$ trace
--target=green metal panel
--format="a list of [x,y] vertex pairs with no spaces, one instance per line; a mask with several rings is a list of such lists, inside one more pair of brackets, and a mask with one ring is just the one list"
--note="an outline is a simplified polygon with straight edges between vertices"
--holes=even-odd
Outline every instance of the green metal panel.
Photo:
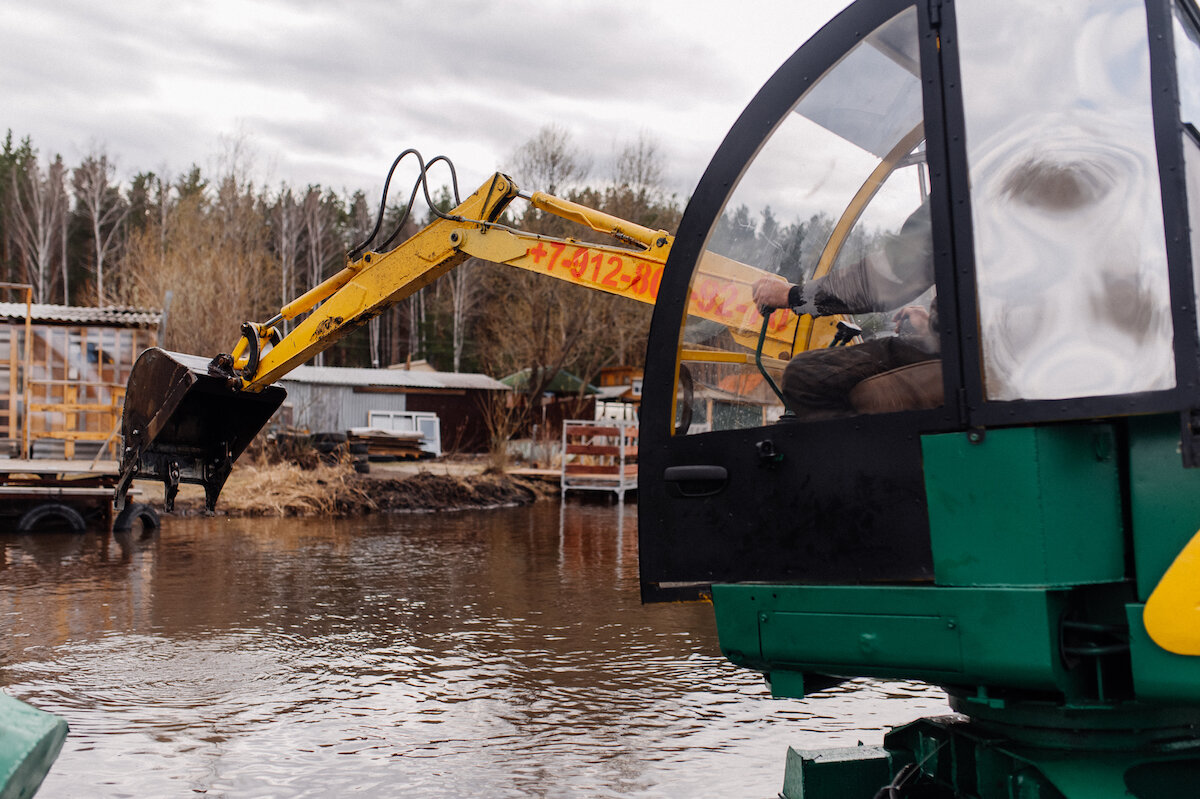
[[1138,599],[1144,603],[1181,549],[1200,528],[1200,469],[1184,469],[1180,452],[1180,425],[1178,416],[1156,416],[1129,419],[1129,477],[1134,556]]
[[879,789],[892,780],[889,752],[881,747],[858,746],[814,751],[799,751],[789,747],[787,755],[782,799],[846,799],[850,797],[874,797]]
[[922,437],[925,476],[936,582],[942,586],[1063,586],[1119,581],[1125,573],[1121,494],[1112,425],[1092,424],[991,430],[983,434],[943,434]]
[[34,795],[61,749],[68,730],[66,722],[56,716],[36,709],[7,695],[0,694],[0,799],[24,799]]
[[814,672],[853,676],[903,677],[938,682],[964,682],[1067,691],[1072,678],[1066,673],[1058,654],[1059,619],[1066,599],[1062,591],[1027,588],[959,588],[899,586],[812,586],[731,584],[713,586],[713,599],[722,650],[731,661],[772,674],[772,693],[783,696],[801,692],[802,680],[787,680],[786,672]]
[[795,641],[804,641],[804,657],[815,663],[859,663],[880,668],[903,670],[912,668],[956,674],[963,673],[963,661],[959,628],[955,620],[939,616],[860,615],[822,613],[764,612],[760,617],[763,656],[769,662],[784,662],[794,654]]
[[1163,701],[1176,703],[1200,701],[1200,657],[1191,657],[1168,652],[1157,645],[1149,636],[1143,623],[1144,603],[1131,603],[1126,606],[1129,628],[1134,687],[1136,696],[1143,701]]

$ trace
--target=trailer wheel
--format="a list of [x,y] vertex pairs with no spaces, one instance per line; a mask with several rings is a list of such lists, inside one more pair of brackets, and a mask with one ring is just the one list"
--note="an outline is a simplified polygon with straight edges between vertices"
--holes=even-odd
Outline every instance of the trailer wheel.
[[159,529],[161,523],[158,513],[151,506],[141,503],[128,503],[115,520],[113,526],[113,532],[124,532],[132,530],[135,521],[140,521],[143,531]]
[[86,529],[86,523],[82,515],[72,507],[61,503],[45,503],[36,506],[23,514],[17,524],[17,531],[24,533],[39,531],[54,532],[67,531],[75,533],[83,533]]

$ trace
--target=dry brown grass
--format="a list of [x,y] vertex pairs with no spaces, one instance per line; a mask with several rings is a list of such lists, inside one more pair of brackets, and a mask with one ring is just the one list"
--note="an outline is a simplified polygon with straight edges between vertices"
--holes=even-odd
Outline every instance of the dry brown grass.
[[230,515],[298,516],[305,515],[330,515],[371,509],[374,503],[354,478],[355,472],[351,463],[320,464],[308,470],[287,462],[271,464],[256,459],[238,463],[225,486],[217,506]]
[[[266,454],[261,452],[254,456],[246,456],[237,463],[217,503],[217,514],[240,517],[265,516],[346,516],[377,512],[454,510],[469,508],[488,508],[526,504],[558,495],[558,484],[500,474],[479,473],[478,468],[459,469],[452,474],[443,463],[443,473],[434,473],[422,468],[414,473],[400,472],[359,475],[354,470],[352,462],[324,463],[308,468],[287,462],[270,463]],[[184,484],[181,488],[175,509],[182,515],[197,515],[204,511],[203,491],[198,485]],[[157,496],[148,496],[141,500],[157,505]]]

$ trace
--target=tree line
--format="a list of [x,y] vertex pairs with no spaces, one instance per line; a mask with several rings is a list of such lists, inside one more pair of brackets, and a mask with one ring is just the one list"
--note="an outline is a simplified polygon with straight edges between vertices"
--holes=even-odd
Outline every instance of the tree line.
[[[98,147],[73,166],[57,156],[42,158],[29,137],[17,141],[10,130],[0,147],[0,281],[31,284],[35,302],[96,306],[127,306],[167,310],[166,348],[205,355],[231,349],[243,321],[269,319],[286,303],[344,267],[347,252],[366,237],[373,226],[379,203],[361,190],[339,191],[320,185],[268,187],[255,181],[245,155],[235,145],[217,168],[206,171],[195,165],[175,176],[142,170],[120,181],[113,157]],[[325,365],[384,366],[422,358],[444,371],[481,371],[498,377],[528,369],[527,395],[535,398],[561,368],[591,382],[605,365],[642,365],[651,307],[515,269],[471,260],[388,311],[323,354]],[[590,159],[561,127],[549,125],[516,149],[503,167],[523,189],[545,191],[648,227],[675,233],[683,203],[664,189],[664,156],[656,142],[643,135],[618,148],[609,175],[594,176]],[[829,227],[829,219],[781,225],[767,208],[756,214],[743,207],[733,210],[715,237],[733,239],[732,250],[752,263],[772,260],[785,275],[819,238],[808,234]],[[557,236],[585,236],[576,225],[521,204],[505,222],[523,230]],[[401,241],[431,219],[432,211],[406,213],[407,190],[386,205],[384,230],[408,218],[395,241]],[[448,187],[435,192],[435,204],[444,209],[454,204]],[[751,253],[766,247],[783,256],[764,260]]]
[[[208,173],[195,165],[177,176],[141,170],[122,182],[112,156],[99,148],[72,166],[59,155],[42,158],[29,136],[18,141],[10,130],[0,146],[0,281],[32,285],[34,302],[91,306],[129,306],[167,310],[166,347],[184,352],[214,353],[231,348],[242,321],[269,319],[282,305],[343,268],[347,253],[374,225],[377,203],[360,190],[339,192],[323,186],[258,185],[236,152]],[[493,265],[470,262],[393,308],[325,353],[325,364],[367,366],[426,359],[439,369],[507,374],[534,364],[569,369],[587,378],[608,362],[640,363],[648,319],[645,309],[615,309],[627,302]],[[680,202],[661,189],[662,169],[658,147],[642,138],[620,152],[612,178],[592,183],[588,162],[561,128],[546,128],[514,152],[508,170],[524,188],[548,191],[652,227],[673,230],[681,214]],[[508,222],[529,231],[567,235],[566,223],[531,210]],[[410,213],[397,242],[414,233],[432,214]],[[388,200],[385,230],[407,214],[403,202]],[[434,201],[445,209],[452,205],[450,190],[443,186]],[[619,321],[615,337],[603,334]]]

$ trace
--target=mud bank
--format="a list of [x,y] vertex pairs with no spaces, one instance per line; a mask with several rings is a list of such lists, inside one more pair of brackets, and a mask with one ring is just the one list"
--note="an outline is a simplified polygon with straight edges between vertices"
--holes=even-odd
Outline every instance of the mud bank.
[[[412,475],[390,476],[359,475],[346,465],[324,465],[314,469],[304,469],[288,464],[239,466],[231,476],[217,504],[217,515],[236,516],[306,516],[323,515],[346,516],[385,512],[427,512],[522,505],[558,495],[558,486],[541,480],[504,474],[480,473],[451,474],[420,471]],[[200,515],[204,508],[202,493],[186,485],[176,503],[175,515]],[[150,489],[144,500],[161,509],[160,492]]]

